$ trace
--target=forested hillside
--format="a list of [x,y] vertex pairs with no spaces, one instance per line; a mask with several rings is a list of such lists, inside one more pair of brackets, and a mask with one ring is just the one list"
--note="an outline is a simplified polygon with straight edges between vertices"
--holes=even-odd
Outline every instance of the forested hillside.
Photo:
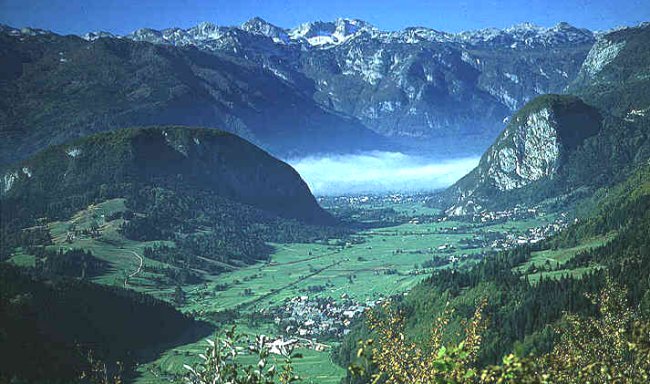
[[197,339],[210,333],[206,323],[198,322],[178,312],[169,304],[145,295],[122,289],[102,286],[79,280],[61,278],[45,279],[37,274],[0,263],[0,353],[2,357],[0,381],[9,383],[13,378],[19,382],[60,383],[73,382],[85,371],[89,374],[92,370],[92,360],[106,362],[112,373],[118,369],[117,362],[123,363],[125,373],[133,363],[150,359],[169,346]]
[[127,238],[140,241],[173,240],[178,247],[163,246],[152,250],[151,257],[186,266],[199,266],[218,273],[222,267],[200,257],[227,263],[247,263],[266,258],[271,250],[264,241],[311,239],[337,230],[318,227],[334,224],[332,217],[321,209],[305,184],[292,168],[238,137],[218,130],[167,127],[159,128],[130,129],[95,135],[66,144],[49,148],[29,159],[6,169],[2,181],[2,203],[3,259],[16,247],[44,244],[39,231],[22,231],[45,221],[66,218],[92,204],[115,198],[126,198],[126,209],[117,216],[103,220],[122,219],[121,231]]

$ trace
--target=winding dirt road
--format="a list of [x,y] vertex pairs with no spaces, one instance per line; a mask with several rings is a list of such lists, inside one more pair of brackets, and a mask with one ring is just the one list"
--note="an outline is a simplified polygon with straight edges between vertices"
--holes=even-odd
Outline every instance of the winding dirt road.
[[143,257],[138,254],[134,251],[130,251],[135,257],[139,259],[139,265],[136,271],[133,272],[126,277],[124,283],[124,287],[127,288],[128,286],[128,279],[134,277],[139,273],[141,272],[143,265],[143,261],[144,261]]

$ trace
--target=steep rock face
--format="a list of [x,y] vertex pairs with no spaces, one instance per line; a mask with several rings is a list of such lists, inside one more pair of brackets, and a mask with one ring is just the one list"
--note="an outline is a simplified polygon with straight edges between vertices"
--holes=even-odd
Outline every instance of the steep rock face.
[[575,90],[584,87],[592,86],[596,83],[602,80],[602,71],[617,58],[626,45],[626,39],[616,33],[607,34],[599,36],[596,42],[592,47],[587,55],[575,79],[569,86],[569,90]]
[[560,143],[556,132],[557,123],[553,112],[548,108],[543,108],[524,117],[516,117],[513,123],[514,127],[507,130],[502,137],[498,147],[491,147],[487,154],[487,176],[497,190],[509,190],[522,187],[542,178],[552,176],[558,169],[560,162]]
[[643,23],[636,27],[623,28],[607,34],[599,36],[597,43],[591,49],[576,78],[567,88],[569,92],[576,94],[593,104],[617,116],[633,122],[644,119],[650,106],[650,94],[647,90],[650,82],[650,23]]
[[202,190],[235,202],[247,204],[279,216],[296,219],[312,223],[326,223],[331,221],[330,216],[320,208],[305,183],[293,168],[237,136],[214,129],[195,129],[180,127],[154,127],[149,128],[121,130],[89,136],[79,140],[58,146],[51,147],[23,162],[5,169],[1,182],[2,198],[22,204],[49,204],[53,196],[76,195],[99,190],[101,186],[130,185],[151,185],[189,191],[194,194]]
[[290,43],[289,33],[285,30],[267,22],[259,17],[257,17],[249,20],[241,26],[241,29],[248,32],[261,35],[268,37],[272,39],[274,43],[285,44]]
[[509,114],[508,108],[501,104],[493,95],[479,88],[480,71],[464,61],[460,52],[452,47],[426,42],[416,45],[409,45],[398,42],[386,42],[366,35],[332,49],[313,51],[301,60],[302,69],[308,77],[315,79],[316,88],[313,98],[320,103],[358,118],[367,126],[385,136],[413,141],[436,137],[457,137],[462,134],[493,137],[503,118]]
[[490,148],[486,151],[477,167],[447,191],[449,200],[453,202],[446,212],[451,215],[462,215],[483,209],[489,198],[495,196],[552,181],[560,172],[570,155],[588,138],[598,133],[601,126],[601,116],[595,109],[583,103],[580,99],[570,96],[546,95],[538,98],[528,104],[513,117],[504,131]]
[[625,45],[625,41],[615,42],[609,41],[606,37],[599,40],[589,52],[581,68],[579,75],[580,78],[584,76],[586,81],[590,80],[602,70],[607,65],[612,62],[624,47]]

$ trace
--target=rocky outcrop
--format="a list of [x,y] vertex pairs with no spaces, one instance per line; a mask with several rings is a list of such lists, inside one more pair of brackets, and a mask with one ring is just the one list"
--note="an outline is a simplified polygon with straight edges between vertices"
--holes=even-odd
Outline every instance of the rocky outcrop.
[[625,45],[625,41],[616,42],[612,42],[604,38],[599,40],[590,51],[581,69],[581,74],[584,74],[587,78],[591,78],[603,69],[607,65],[612,62],[624,47]]
[[478,167],[442,194],[441,201],[448,214],[457,215],[523,203],[537,203],[547,198],[569,197],[574,198],[623,180],[635,166],[646,163],[650,157],[650,142],[648,136],[650,101],[650,23],[643,23],[636,27],[622,28],[600,36],[581,68],[578,76],[567,89],[573,96],[542,96],[529,103],[513,116],[505,130],[483,156]]
[[606,35],[600,37],[591,49],[581,67],[575,82],[586,84],[593,81],[598,74],[618,56],[625,46],[625,40],[617,41],[612,41]]
[[549,108],[543,108],[524,116],[518,116],[513,121],[513,127],[505,131],[500,143],[488,151],[486,160],[488,165],[485,176],[498,191],[509,190],[522,187],[542,178],[552,176],[558,169],[560,162],[560,144],[557,133],[557,123],[553,111]]
[[625,118],[628,114],[631,119],[638,120],[637,113],[650,107],[650,94],[647,90],[650,77],[648,54],[650,50],[650,23],[643,23],[636,27],[622,28],[598,37],[598,40],[589,52],[575,80],[571,82],[567,88],[568,92],[578,95],[591,104],[607,110],[612,114]]
[[598,133],[601,125],[601,118],[598,112],[574,96],[547,95],[538,98],[527,105],[512,118],[504,131],[482,157],[478,166],[470,173],[450,188],[448,192],[451,203],[446,212],[451,215],[462,215],[483,209],[491,197],[552,180],[557,176],[570,154],[580,146],[584,140]]

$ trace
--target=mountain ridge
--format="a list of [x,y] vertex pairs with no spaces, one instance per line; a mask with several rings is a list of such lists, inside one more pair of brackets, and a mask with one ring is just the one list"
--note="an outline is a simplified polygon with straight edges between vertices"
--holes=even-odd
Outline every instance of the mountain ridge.
[[[102,31],[94,31],[79,36],[89,39],[101,37],[119,37],[137,39],[139,35],[152,33],[164,39],[173,42],[192,43],[178,39],[180,35],[192,36],[197,40],[218,39],[223,31],[230,29],[238,29],[270,37],[278,44],[305,43],[313,47],[323,48],[344,43],[350,37],[355,37],[362,32],[370,32],[388,38],[402,38],[410,32],[419,33],[421,38],[439,42],[450,42],[474,44],[487,42],[511,33],[513,41],[528,44],[558,44],[564,40],[553,39],[553,35],[565,35],[566,40],[573,41],[583,39],[589,40],[595,33],[587,29],[575,27],[566,22],[560,22],[550,27],[543,27],[530,22],[523,22],[500,28],[492,27],[451,33],[424,26],[410,26],[397,30],[382,30],[361,19],[342,17],[331,20],[322,20],[308,21],[291,28],[282,27],[267,21],[259,16],[255,16],[239,25],[220,25],[207,21],[188,28],[171,27],[158,30],[151,28],[141,28],[125,35],[120,35]],[[334,39],[329,39],[324,43],[322,38],[309,42],[310,38],[331,36],[336,35]]]
[[[201,24],[214,33],[195,33],[197,26],[181,31],[173,28],[159,31],[160,38],[136,31],[124,38],[161,44],[195,46],[201,50],[227,52],[256,61],[277,75],[290,81],[299,76],[305,76],[315,83],[313,98],[320,104],[358,119],[377,133],[408,143],[416,139],[449,137],[462,133],[475,135],[482,144],[487,144],[502,128],[502,120],[536,95],[561,91],[575,75],[595,37],[592,32],[562,23],[548,29],[526,23],[503,29],[486,29],[453,34],[420,27],[406,28],[400,31],[381,31],[363,20],[341,18],[331,21],[305,23],[293,29],[283,29],[256,17],[240,27],[225,27],[212,24]],[[266,39],[254,47],[247,43],[243,32]],[[479,115],[478,111],[487,112],[485,117],[467,118]],[[471,113],[462,110],[468,105]]]

